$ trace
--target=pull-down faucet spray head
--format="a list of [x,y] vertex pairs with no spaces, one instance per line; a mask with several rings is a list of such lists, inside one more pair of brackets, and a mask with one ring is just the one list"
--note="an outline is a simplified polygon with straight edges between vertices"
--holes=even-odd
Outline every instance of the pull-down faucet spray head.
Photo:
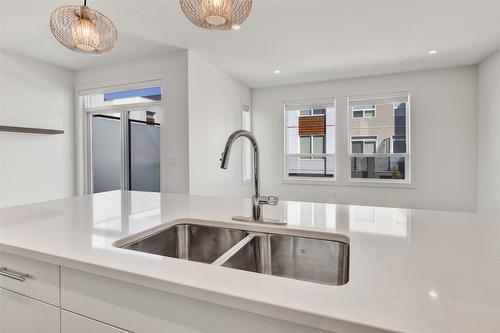
[[228,163],[231,147],[231,146],[228,147],[226,143],[226,146],[222,154],[221,153],[220,163],[221,161],[220,168],[223,169],[227,169],[228,167]]

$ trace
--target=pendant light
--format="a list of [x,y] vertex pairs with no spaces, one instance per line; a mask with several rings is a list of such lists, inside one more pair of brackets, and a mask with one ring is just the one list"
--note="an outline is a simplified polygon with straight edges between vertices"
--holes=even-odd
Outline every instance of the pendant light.
[[85,0],[83,6],[67,5],[61,6],[55,9],[52,13],[50,23],[51,30],[55,38],[65,47],[76,52],[87,54],[102,54],[107,52],[116,46],[117,40],[117,31],[112,21],[104,15],[97,11],[87,6],[87,1]]
[[209,30],[225,30],[238,29],[245,19],[249,16],[252,6],[252,0],[179,0],[181,8],[186,17],[194,24],[199,27]]

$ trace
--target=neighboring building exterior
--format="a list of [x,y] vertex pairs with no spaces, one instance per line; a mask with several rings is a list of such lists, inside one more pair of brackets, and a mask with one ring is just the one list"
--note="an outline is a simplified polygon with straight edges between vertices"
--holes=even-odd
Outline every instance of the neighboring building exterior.
[[333,178],[335,166],[335,136],[336,124],[334,107],[330,108],[306,109],[291,111],[287,111],[287,129],[288,141],[287,158],[288,176],[297,177],[326,177]]
[[[405,157],[379,156],[369,157],[369,154],[403,154],[407,153],[406,144],[406,103],[402,103],[392,104],[387,104],[357,106],[352,108],[349,121],[351,146],[351,153],[355,155],[351,159],[351,178],[405,179]],[[366,156],[360,156],[355,154],[362,154]]]
[[[407,103],[382,103],[374,105],[358,105],[351,108],[348,116],[351,163],[351,178],[380,179],[405,179],[405,168],[407,148]],[[287,177],[324,177],[333,178],[335,174],[335,161],[336,129],[335,108],[302,108],[298,110],[287,110],[286,114],[287,156]]]
[[401,103],[397,105],[391,104],[371,105],[353,108],[351,113],[349,122],[351,139],[351,149],[352,153],[406,153],[406,103]]

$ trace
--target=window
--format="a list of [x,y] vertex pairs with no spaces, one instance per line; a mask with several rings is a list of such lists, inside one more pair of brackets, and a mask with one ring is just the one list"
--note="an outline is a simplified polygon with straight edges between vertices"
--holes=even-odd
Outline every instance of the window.
[[[409,92],[375,96],[358,96],[349,98],[349,112],[353,115],[349,120],[348,130],[351,139],[349,149],[350,169],[348,181],[354,182],[359,181],[402,183],[410,183],[409,124]],[[377,119],[370,120],[364,118],[374,118],[376,115]]]
[[376,110],[375,105],[362,105],[354,107],[353,106],[352,113],[352,118],[374,118],[376,115]]
[[313,137],[309,136],[300,136],[300,154],[303,155],[308,155],[312,153],[311,144],[312,140],[310,139]]
[[306,179],[325,180],[334,180],[336,171],[336,162],[335,158],[336,144],[336,135],[335,102],[333,99],[324,100],[300,103],[302,102],[285,103],[285,180],[302,180]]
[[395,153],[406,153],[406,140],[405,136],[397,135],[393,135],[392,144],[392,152]]
[[[250,183],[253,177],[252,172],[253,168],[252,167],[252,148],[250,142],[247,140],[242,140],[242,184]],[[251,109],[250,102],[242,102],[242,110],[241,114],[242,118],[242,129],[250,132],[252,131],[251,122]]]
[[320,135],[322,136],[313,136],[312,139],[313,139],[312,146],[312,153],[315,154],[323,154],[325,153],[325,149],[324,145],[325,141],[324,139],[324,135]]
[[[315,135],[313,136],[300,136],[300,155],[321,154],[325,154],[325,135]],[[311,159],[311,156],[302,156],[301,159]]]
[[308,116],[315,115],[319,116],[327,114],[326,113],[326,109],[322,108],[320,109],[314,109],[300,110],[300,116]]
[[360,153],[371,154],[375,153],[376,148],[377,136],[366,136],[368,137],[360,136],[356,136],[351,138],[351,149],[353,153]]
[[154,103],[160,101],[162,95],[160,86],[151,86],[153,87],[127,89],[119,90],[111,88],[96,93],[92,93],[85,96],[85,108],[107,107],[123,105]]

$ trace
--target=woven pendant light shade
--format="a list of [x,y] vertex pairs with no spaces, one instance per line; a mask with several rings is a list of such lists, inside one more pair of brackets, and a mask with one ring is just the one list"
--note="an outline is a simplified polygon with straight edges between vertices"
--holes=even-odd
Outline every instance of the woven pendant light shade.
[[186,17],[194,24],[199,27],[209,30],[229,30],[240,26],[249,15],[252,7],[252,0],[179,0],[181,8]]
[[52,13],[50,21],[51,30],[54,36],[62,45],[71,50],[82,53],[89,54],[102,54],[107,52],[114,48],[117,42],[117,32],[115,27],[111,20],[104,15],[86,6],[86,2],[83,6],[66,5],[56,8]]

